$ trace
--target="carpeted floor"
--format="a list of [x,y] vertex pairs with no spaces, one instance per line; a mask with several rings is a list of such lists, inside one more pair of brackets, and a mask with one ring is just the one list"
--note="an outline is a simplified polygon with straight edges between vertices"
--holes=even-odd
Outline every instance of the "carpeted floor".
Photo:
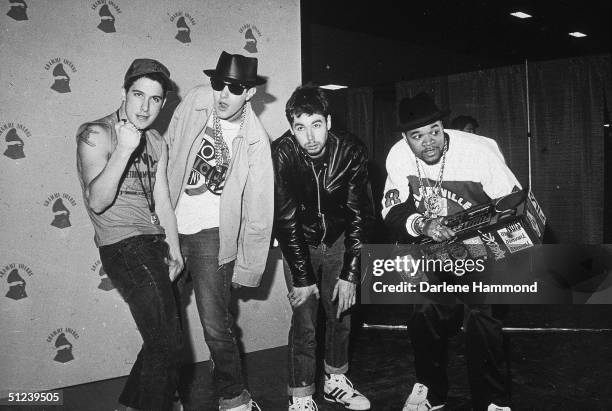
[[[530,331],[508,333],[510,339],[514,410],[612,410],[612,331]],[[406,330],[383,330],[363,329],[358,327],[353,337],[350,377],[357,388],[371,400],[373,410],[400,410],[410,388],[414,382],[413,357]],[[508,327],[612,328],[612,306],[515,306],[510,309],[506,323]],[[249,385],[253,396],[264,410],[286,410],[285,371],[287,347],[280,347],[246,354],[245,361]],[[64,407],[27,407],[1,408],[23,411],[59,410],[82,411],[101,411],[124,410],[116,401],[126,378],[118,378],[64,389]],[[204,411],[217,409],[212,389],[208,362],[183,367],[181,390],[185,411]],[[451,342],[449,377],[451,388],[448,410],[471,410],[465,363],[463,336],[458,334]],[[399,306],[378,306],[364,308],[361,322],[402,325],[409,310]],[[321,411],[341,411],[343,407],[326,403],[318,394],[316,398]]]

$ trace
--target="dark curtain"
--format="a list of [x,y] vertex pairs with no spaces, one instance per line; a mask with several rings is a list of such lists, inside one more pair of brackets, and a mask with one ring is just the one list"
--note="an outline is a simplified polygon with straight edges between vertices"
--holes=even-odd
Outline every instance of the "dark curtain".
[[528,181],[528,155],[525,80],[525,74],[523,66],[511,66],[496,69],[465,73],[449,76],[449,99],[451,112],[450,119],[460,115],[471,115],[480,123],[476,133],[496,140],[504,156],[509,167],[515,174],[524,187]]
[[548,217],[549,227],[556,241],[562,243],[602,243],[603,229],[604,145],[604,95],[610,96],[610,80],[611,74],[610,55],[567,59],[530,64],[529,68],[533,145],[532,149],[533,169],[532,179],[536,195]]
[[365,143],[368,148],[368,154],[370,159],[374,158],[374,147],[373,92],[372,88],[349,88],[347,91],[347,130],[360,138]]

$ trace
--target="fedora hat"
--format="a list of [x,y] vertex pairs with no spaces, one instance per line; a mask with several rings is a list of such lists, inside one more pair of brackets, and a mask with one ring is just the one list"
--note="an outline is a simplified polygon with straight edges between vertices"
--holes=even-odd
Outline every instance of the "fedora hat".
[[432,98],[426,92],[421,92],[413,97],[406,97],[400,101],[398,111],[399,123],[396,128],[396,131],[405,131],[415,129],[432,123],[443,118],[449,114],[451,110],[442,110],[438,108]]
[[217,65],[215,69],[202,70],[207,76],[222,79],[230,83],[239,84],[246,86],[254,86],[264,84],[267,80],[257,75],[257,70],[258,62],[257,58],[247,57],[237,54],[230,54],[224,51],[220,55]]

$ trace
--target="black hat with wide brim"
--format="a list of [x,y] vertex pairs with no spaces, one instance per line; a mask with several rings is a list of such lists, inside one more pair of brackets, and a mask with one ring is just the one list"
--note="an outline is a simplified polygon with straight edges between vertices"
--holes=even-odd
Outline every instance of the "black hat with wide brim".
[[432,99],[426,92],[422,92],[413,97],[407,97],[401,100],[399,105],[398,112],[399,122],[396,127],[396,131],[406,131],[416,129],[432,123],[446,117],[451,111],[447,109],[440,110]]
[[230,83],[237,84],[250,87],[260,85],[266,83],[265,79],[257,75],[257,70],[258,62],[257,58],[248,57],[237,54],[230,54],[223,51],[219,59],[215,69],[202,70],[206,75],[210,77],[218,78]]

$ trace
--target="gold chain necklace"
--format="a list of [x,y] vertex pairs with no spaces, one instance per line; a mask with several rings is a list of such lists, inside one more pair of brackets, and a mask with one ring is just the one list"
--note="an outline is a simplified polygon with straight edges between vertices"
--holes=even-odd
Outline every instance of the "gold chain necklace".
[[[222,126],[221,128],[219,116],[217,114],[215,109],[213,113],[214,146],[216,163],[215,167],[219,173],[223,168],[227,168],[229,164],[230,160],[230,155],[229,148],[223,137]],[[243,126],[245,121],[246,115],[246,107],[243,107],[243,110],[241,116],[240,130]]]
[[419,180],[420,190],[423,196],[423,201],[425,209],[425,218],[437,218],[442,210],[441,197],[442,197],[441,190],[441,186],[443,178],[443,175],[447,150],[447,144],[445,141],[442,157],[442,161],[439,173],[438,179],[433,187],[429,184],[429,179],[426,178],[427,187],[430,189],[426,190],[424,185],[420,167],[419,158],[415,156],[417,172]]

